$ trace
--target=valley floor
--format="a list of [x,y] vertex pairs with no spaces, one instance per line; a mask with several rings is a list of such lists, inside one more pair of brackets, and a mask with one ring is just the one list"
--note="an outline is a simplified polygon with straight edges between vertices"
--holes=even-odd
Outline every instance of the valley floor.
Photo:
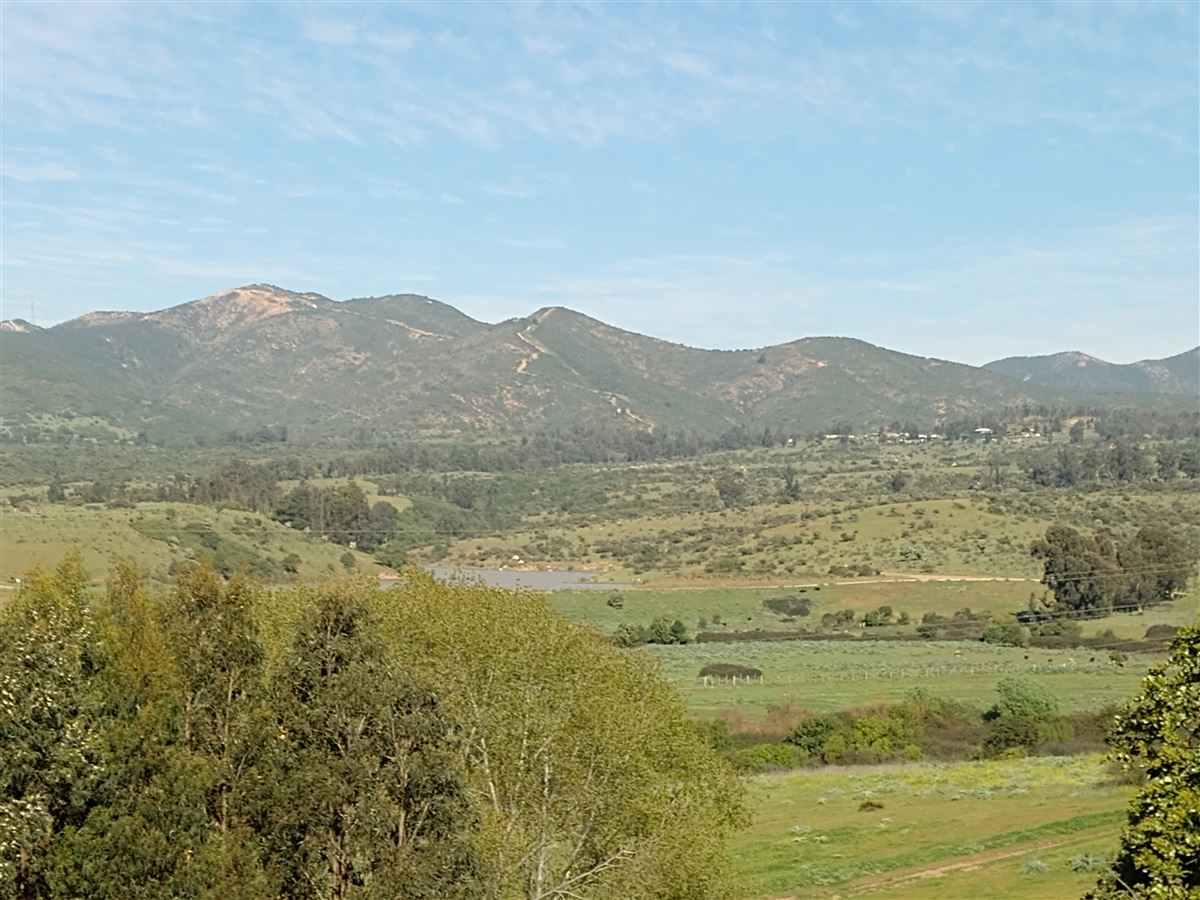
[[1079,896],[1094,883],[1103,857],[1114,850],[1132,788],[1114,783],[1100,757],[1050,757],[963,763],[821,769],[750,779],[754,823],[736,837],[731,852],[740,898],[837,898],[872,895],[900,898],[1058,898]]

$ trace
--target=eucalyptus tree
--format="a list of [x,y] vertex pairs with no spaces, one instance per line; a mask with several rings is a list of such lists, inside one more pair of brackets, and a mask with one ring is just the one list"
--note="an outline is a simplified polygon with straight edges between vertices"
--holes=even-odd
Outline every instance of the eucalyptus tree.
[[617,650],[598,635],[554,615],[541,595],[437,582],[424,573],[409,569],[402,585],[387,592],[372,590],[369,601],[379,608],[396,658],[410,661],[442,688],[445,702],[463,729],[461,752],[470,772],[470,789],[482,813],[480,848],[489,871],[489,896],[506,898],[702,898],[727,896],[723,867],[725,838],[742,818],[741,786],[727,764],[706,746],[684,716],[681,702],[647,655]]
[[389,656],[378,635],[373,617],[353,584],[325,586],[309,599],[312,607],[297,629],[291,651],[273,681],[272,696],[276,735],[268,817],[263,825],[272,869],[280,874],[279,893],[290,898],[443,898],[479,896],[481,889],[471,838],[475,815],[457,767],[456,731],[435,694],[413,681]]
[[208,760],[210,768],[207,813],[216,833],[227,834],[245,820],[239,813],[266,740],[267,711],[263,707],[263,649],[259,641],[253,607],[262,590],[239,575],[227,582],[209,565],[193,564],[181,567],[175,578],[174,602],[165,605],[164,613],[167,641],[179,673],[179,739],[186,748]]
[[85,815],[87,797],[99,776],[95,764],[97,729],[90,712],[90,683],[97,651],[95,627],[85,598],[89,579],[78,553],[67,554],[54,572],[34,571],[24,578],[19,594],[0,611],[0,752],[0,894],[17,898],[45,896],[49,891],[47,853],[63,831],[77,825]]
[[92,684],[94,726],[97,730],[96,764],[102,776],[88,799],[87,813],[78,826],[66,832],[49,854],[53,895],[101,898],[251,898],[264,896],[266,887],[254,839],[245,831],[235,836],[222,829],[222,798],[227,796],[220,745],[213,733],[222,720],[218,686],[226,660],[210,657],[202,668],[202,654],[221,643],[215,633],[240,628],[234,620],[221,621],[220,611],[226,599],[219,577],[209,569],[185,572],[174,595],[153,591],[144,572],[128,562],[117,563],[103,600],[97,604],[99,663]]

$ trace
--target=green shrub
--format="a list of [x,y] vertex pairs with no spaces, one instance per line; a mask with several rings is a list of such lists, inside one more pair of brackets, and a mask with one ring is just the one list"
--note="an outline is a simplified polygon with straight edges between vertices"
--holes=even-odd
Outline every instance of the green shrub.
[[1040,874],[1048,871],[1049,867],[1046,863],[1037,858],[1030,858],[1023,863],[1018,872],[1023,875],[1034,874]]
[[1087,853],[1082,853],[1071,857],[1068,861],[1068,866],[1075,872],[1091,872],[1096,871],[1103,867],[1105,863],[1103,859],[1095,854]]
[[996,689],[1001,698],[988,713],[988,718],[1009,717],[1041,719],[1057,715],[1059,711],[1057,699],[1047,688],[1026,678],[1018,677],[1005,677],[997,683]]
[[886,604],[868,612],[865,616],[863,622],[868,627],[876,627],[888,625],[893,623],[894,612],[891,606]]
[[809,716],[800,722],[786,740],[788,743],[796,746],[809,755],[816,755],[820,753],[826,742],[833,734],[845,727],[844,721],[835,716],[829,715]]
[[893,758],[896,754],[896,749],[911,743],[916,733],[916,718],[912,711],[903,706],[893,706],[883,714],[871,714],[855,719],[850,731],[850,745],[853,750],[860,752],[877,761],[881,761]]
[[994,619],[985,627],[981,640],[986,643],[1007,646],[1014,646],[1018,647],[1027,646],[1029,642],[1029,633],[1020,623],[1013,619],[1007,618],[1005,619]]
[[735,769],[743,773],[752,774],[776,770],[793,769],[802,765],[808,760],[808,755],[794,745],[783,743],[764,743],[741,749],[733,753],[730,759]]
[[706,719],[693,722],[695,728],[705,742],[713,749],[719,752],[725,752],[731,750],[732,744],[728,724],[724,719]]
[[1082,627],[1078,621],[1064,618],[1058,618],[1032,626],[1030,633],[1042,637],[1079,637],[1082,632]]
[[841,759],[847,752],[847,741],[844,735],[840,733],[833,733],[825,742],[821,751],[821,758],[828,764],[834,763]]

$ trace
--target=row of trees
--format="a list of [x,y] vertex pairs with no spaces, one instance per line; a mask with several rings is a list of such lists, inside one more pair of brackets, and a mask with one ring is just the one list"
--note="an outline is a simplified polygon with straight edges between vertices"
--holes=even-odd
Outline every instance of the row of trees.
[[1044,450],[1026,457],[1022,464],[1030,480],[1036,485],[1046,487],[1066,487],[1099,482],[1134,482],[1155,478],[1170,481],[1183,477],[1194,479],[1200,477],[1200,447],[1193,441],[1181,442],[1162,442],[1150,448],[1128,442],[1118,442],[1106,447],[1064,447],[1052,452]]
[[1031,680],[1009,677],[997,682],[998,701],[986,712],[932,694],[922,688],[910,692],[904,702],[802,716],[777,743],[753,744],[736,749],[727,729],[711,728],[710,740],[730,754],[733,764],[742,771],[759,772],[775,768],[793,768],[804,765],[861,764],[931,758],[942,760],[1001,756],[1007,754],[1093,752],[1103,745],[1103,728],[1095,728],[1105,714],[1083,713],[1063,715],[1051,691]]
[[1019,424],[1031,422],[1044,433],[1061,433],[1063,419],[1085,415],[1104,440],[1141,440],[1146,435],[1166,439],[1190,439],[1200,436],[1200,415],[1148,409],[1144,412],[1042,407],[1024,407],[973,418],[937,423],[893,422],[885,428],[857,426],[848,422],[837,422],[804,432],[793,429],[735,425],[715,436],[681,429],[659,428],[651,432],[608,423],[549,429],[506,440],[403,443],[377,433],[365,433],[355,444],[356,452],[332,457],[318,467],[304,467],[305,475],[339,477],[420,472],[527,472],[572,463],[596,464],[690,458],[713,452],[777,446],[821,439],[824,434],[881,434],[887,431],[904,434],[939,433],[949,440],[975,438],[978,426],[991,428],[995,437],[1003,436]]
[[323,536],[335,543],[355,546],[366,551],[373,551],[394,538],[398,523],[399,511],[391,504],[382,500],[369,504],[365,493],[359,485],[351,481],[328,486],[321,486],[303,482],[285,495],[274,510],[274,518],[294,528]]
[[49,484],[47,498],[52,503],[74,500],[92,503],[171,501],[230,507],[266,513],[273,510],[280,497],[278,466],[271,464],[253,464],[242,461],[235,461],[220,468],[200,475],[176,474],[152,486],[134,485],[125,480],[102,478],[68,489],[60,477],[53,478]]
[[668,645],[679,644],[687,644],[689,640],[686,627],[680,619],[670,620],[666,617],[657,617],[648,625],[622,623],[614,633],[614,642],[617,646],[627,648],[650,644]]
[[1106,533],[1084,534],[1068,526],[1056,525],[1048,528],[1044,537],[1031,545],[1031,555],[1044,563],[1043,582],[1054,596],[1051,604],[1034,597],[1028,614],[1021,615],[1025,621],[1038,621],[1062,615],[1082,617],[1106,615],[1115,610],[1135,609],[1168,601],[1185,588],[1196,567],[1197,550],[1177,528],[1159,524],[1142,527],[1131,539],[1119,540]]
[[15,897],[182,898],[724,897],[723,842],[742,812],[738,781],[684,719],[677,699],[646,660],[620,653],[598,637],[559,618],[537,597],[473,586],[446,586],[415,572],[393,593],[362,581],[270,592],[239,578],[227,582],[202,564],[182,569],[171,591],[155,591],[133,566],[119,564],[103,598],[92,600],[78,558],[67,558],[54,573],[32,573],[0,616],[0,880],[0,895]]

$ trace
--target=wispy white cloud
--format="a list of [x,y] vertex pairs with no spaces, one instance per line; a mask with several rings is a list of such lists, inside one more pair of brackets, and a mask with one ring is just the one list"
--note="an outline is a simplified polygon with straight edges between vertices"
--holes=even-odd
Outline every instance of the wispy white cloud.
[[51,182],[76,181],[82,177],[76,170],[56,162],[50,162],[23,164],[12,163],[6,160],[0,167],[0,177],[8,178],[20,182],[32,182],[47,181]]
[[366,189],[368,196],[377,199],[401,199],[408,200],[418,195],[413,187],[405,183],[394,182],[382,183],[375,182],[369,185]]
[[358,43],[359,39],[358,29],[352,22],[325,19],[317,20],[310,20],[303,21],[303,34],[307,40],[320,44],[331,44],[337,46],[348,46]]
[[521,249],[546,250],[558,250],[563,249],[565,243],[559,238],[551,236],[540,238],[529,239],[509,238],[501,238],[499,243],[505,246]]
[[503,185],[488,185],[481,188],[482,191],[496,196],[518,199],[524,199],[529,197],[529,191],[521,188],[511,187]]
[[[922,128],[930,116],[958,118],[980,128],[1013,128],[1044,121],[1096,133],[1140,133],[1178,141],[1195,118],[1181,111],[1195,95],[1195,62],[1188,61],[1186,29],[1195,30],[1195,12],[1171,13],[1162,3],[1138,12],[1075,4],[1029,7],[939,3],[899,5],[872,10],[888,26],[890,41],[847,23],[863,16],[850,7],[776,6],[755,11],[714,6],[682,19],[667,7],[543,7],[474,7],[469,18],[432,7],[354,6],[289,9],[302,47],[250,39],[239,25],[244,8],[199,9],[94,4],[104,10],[55,15],[55,4],[9,6],[4,39],[8,102],[59,123],[90,118],[142,129],[148,119],[210,126],[238,107],[304,138],[362,143],[380,132],[401,142],[406,131],[443,133],[470,144],[496,148],[531,135],[595,146],[620,138],[654,139],[694,123],[719,119],[747,127],[785,117],[816,130]],[[1180,34],[1125,35],[1149,18],[1181,17]],[[1085,105],[1059,81],[1080,76],[1099,89]],[[807,36],[826,21],[844,29],[843,43],[833,46]],[[1045,64],[1061,52],[1061,65]]]

